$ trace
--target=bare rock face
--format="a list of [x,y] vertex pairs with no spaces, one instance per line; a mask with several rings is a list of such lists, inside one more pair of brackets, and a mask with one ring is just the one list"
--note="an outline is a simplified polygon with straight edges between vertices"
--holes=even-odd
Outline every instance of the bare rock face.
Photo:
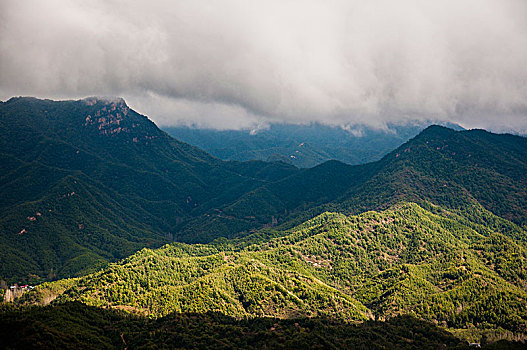
[[5,302],[12,302],[16,299],[20,297],[25,291],[25,289],[16,285],[14,286],[9,288],[5,290],[4,299]]
[[99,106],[93,114],[89,114],[85,119],[84,126],[95,126],[101,135],[107,135],[118,134],[122,132],[131,132],[128,128],[121,125],[124,119],[128,114],[130,110],[123,98],[106,99],[108,98],[91,97],[83,100],[88,106]]
[[124,99],[120,98],[111,98],[92,97],[81,100],[88,106],[93,107],[85,118],[83,123],[84,127],[95,129],[99,135],[112,137],[125,135],[128,142],[149,144],[153,139],[160,137],[152,127],[154,125],[145,117],[138,114],[129,108]]

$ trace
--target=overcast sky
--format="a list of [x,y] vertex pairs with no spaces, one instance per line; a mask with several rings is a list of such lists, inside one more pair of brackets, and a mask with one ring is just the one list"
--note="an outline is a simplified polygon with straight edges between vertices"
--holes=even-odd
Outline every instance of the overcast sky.
[[81,0],[57,1],[0,0],[0,100],[20,95],[65,99],[92,96],[123,96],[131,107],[147,115],[160,125],[191,124],[220,128],[252,128],[275,121],[298,122],[316,121],[343,125],[364,124],[382,128],[389,122],[434,119],[461,123],[464,127],[479,127],[499,131],[527,132],[527,1],[487,0],[383,1],[281,0],[249,1],[216,0],[185,1]]

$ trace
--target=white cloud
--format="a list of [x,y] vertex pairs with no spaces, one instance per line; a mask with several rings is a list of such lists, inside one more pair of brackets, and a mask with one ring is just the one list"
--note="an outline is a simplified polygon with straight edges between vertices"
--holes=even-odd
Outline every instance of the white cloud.
[[389,122],[417,119],[449,120],[473,127],[483,127],[498,130],[512,129],[527,131],[527,5],[524,1],[489,0],[401,1],[277,1],[119,1],[54,1],[4,0],[0,6],[0,96],[29,95],[57,98],[97,95],[123,95],[129,104],[163,125],[180,123],[221,128],[248,128],[274,121],[304,122],[317,121],[332,124],[362,124],[383,128]]

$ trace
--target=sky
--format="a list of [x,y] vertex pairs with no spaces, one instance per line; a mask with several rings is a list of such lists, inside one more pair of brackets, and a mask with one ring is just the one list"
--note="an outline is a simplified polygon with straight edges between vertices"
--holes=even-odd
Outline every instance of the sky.
[[275,122],[296,123],[317,122],[348,127],[358,125],[384,129],[388,124],[433,120],[460,123],[463,127],[527,133],[527,0],[398,0],[341,1],[333,0],[230,0],[170,1],[98,0],[82,1],[0,0],[0,99],[5,101],[13,96],[32,96],[56,99],[75,99],[90,96],[122,96],[130,106],[163,126],[184,124],[221,129],[259,128]]

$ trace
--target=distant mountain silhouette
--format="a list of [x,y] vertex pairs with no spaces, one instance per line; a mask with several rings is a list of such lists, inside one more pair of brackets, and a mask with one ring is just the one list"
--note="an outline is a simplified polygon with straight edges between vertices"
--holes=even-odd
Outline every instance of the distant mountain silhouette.
[[[226,160],[246,161],[251,160],[283,161],[301,168],[307,168],[315,166],[329,160],[337,160],[349,164],[362,164],[378,160],[387,153],[396,148],[426,128],[431,123],[421,122],[412,124],[402,125],[388,125],[388,130],[381,130],[365,127],[358,127],[348,130],[315,123],[307,125],[281,124],[272,124],[267,128],[255,130],[224,130],[202,129],[183,126],[179,127],[164,127],[165,131],[175,138],[196,146],[217,157]],[[444,125],[459,131],[464,129],[457,125],[448,123]]]

